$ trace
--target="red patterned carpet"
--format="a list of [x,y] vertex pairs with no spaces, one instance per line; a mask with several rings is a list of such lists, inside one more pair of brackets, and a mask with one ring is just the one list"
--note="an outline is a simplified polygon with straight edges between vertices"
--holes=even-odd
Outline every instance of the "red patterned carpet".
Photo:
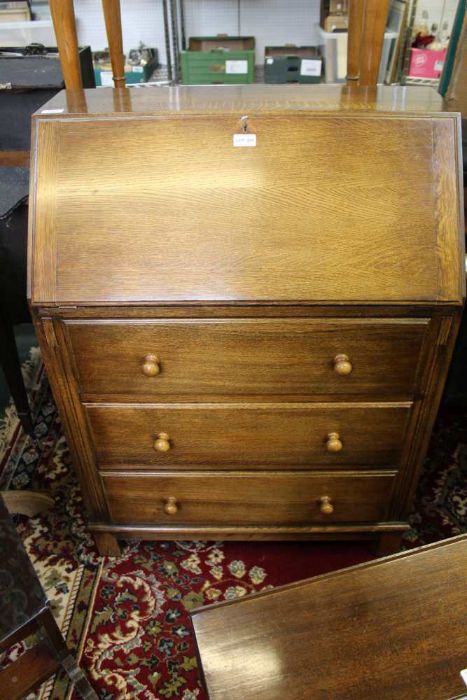
[[[19,519],[18,526],[31,558],[52,603],[58,622],[102,700],[206,700],[199,683],[188,611],[201,604],[242,596],[249,593],[364,561],[372,558],[371,545],[363,543],[248,543],[194,542],[173,543],[129,542],[120,559],[99,558],[85,524],[79,490],[70,466],[69,454],[38,354],[33,352],[32,360],[26,364],[25,371],[35,414],[35,439],[31,440],[21,431],[13,408],[0,420],[0,488],[39,488],[51,491],[57,504],[52,511],[34,519]],[[422,478],[412,521],[413,529],[405,536],[405,546],[413,546],[467,531],[467,419],[465,414],[451,412],[440,415]],[[66,680],[59,676],[44,685],[34,697],[41,700],[63,700],[72,696]],[[22,649],[16,648],[10,653],[18,654]]]

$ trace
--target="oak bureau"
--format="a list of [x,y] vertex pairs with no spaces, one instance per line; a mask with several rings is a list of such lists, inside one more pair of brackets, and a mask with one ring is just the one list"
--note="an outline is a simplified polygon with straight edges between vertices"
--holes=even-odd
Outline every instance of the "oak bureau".
[[119,553],[118,538],[283,539],[378,538],[382,553],[396,549],[407,522],[417,480],[439,403],[460,318],[464,294],[458,115],[442,111],[441,97],[427,88],[360,88],[255,85],[236,87],[181,87],[139,90],[111,89],[61,93],[34,116],[30,228],[29,295],[44,360],[80,481],[92,528],[101,553]]

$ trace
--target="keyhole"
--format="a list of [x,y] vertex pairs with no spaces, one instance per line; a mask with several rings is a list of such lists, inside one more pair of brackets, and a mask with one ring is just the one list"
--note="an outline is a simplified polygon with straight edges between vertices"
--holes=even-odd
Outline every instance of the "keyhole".
[[242,131],[243,133],[247,133],[248,129],[248,116],[246,115],[241,117],[241,123]]

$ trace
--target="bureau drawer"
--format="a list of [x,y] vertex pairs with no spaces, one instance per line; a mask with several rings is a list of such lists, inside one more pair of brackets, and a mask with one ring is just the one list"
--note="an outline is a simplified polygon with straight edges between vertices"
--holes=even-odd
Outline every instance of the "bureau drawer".
[[160,474],[143,475],[113,474],[102,475],[112,521],[119,524],[149,524],[154,523],[220,525],[294,525],[311,523],[354,522],[375,522],[385,519],[394,477],[391,472],[316,473],[311,474],[270,472],[259,474],[245,473],[228,475],[188,473],[174,475]]
[[167,469],[193,466],[207,468],[256,467],[260,469],[269,466],[289,468],[294,466],[305,468],[314,464],[339,465],[398,465],[410,404],[355,404],[284,403],[280,404],[171,404],[130,406],[87,405],[87,411],[92,431],[99,466],[137,465],[141,468],[159,466]]
[[260,395],[365,394],[407,396],[414,391],[421,346],[429,323],[427,319],[372,320],[246,319],[211,320],[183,320],[165,319],[136,322],[102,321],[96,322],[70,321],[66,323],[83,396],[96,397],[109,395],[147,398],[193,395]]

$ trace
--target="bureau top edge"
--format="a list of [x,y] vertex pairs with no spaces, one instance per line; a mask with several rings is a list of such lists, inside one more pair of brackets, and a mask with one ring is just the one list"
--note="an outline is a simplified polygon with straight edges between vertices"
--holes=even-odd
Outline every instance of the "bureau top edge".
[[275,113],[306,112],[347,114],[372,113],[378,114],[449,115],[457,114],[449,110],[443,99],[434,89],[417,86],[377,86],[373,88],[348,87],[343,85],[322,84],[313,86],[295,85],[176,86],[139,88],[106,88],[70,91],[61,91],[35,113],[34,118],[87,117],[103,117],[107,115],[126,114],[152,116],[167,114],[228,114],[251,111],[268,114]]

